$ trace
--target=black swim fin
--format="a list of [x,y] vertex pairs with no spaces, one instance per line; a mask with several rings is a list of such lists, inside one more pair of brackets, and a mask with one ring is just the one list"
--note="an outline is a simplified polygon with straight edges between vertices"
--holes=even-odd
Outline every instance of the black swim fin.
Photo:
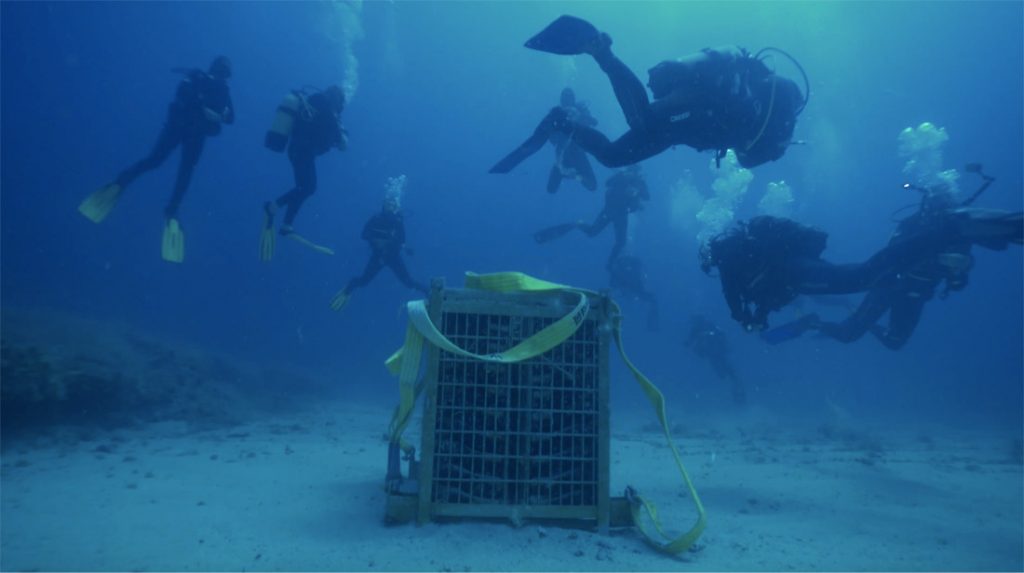
[[500,174],[508,173],[511,171],[523,161],[541,149],[548,140],[548,133],[538,130],[528,139],[513,151],[502,159],[489,170],[489,173]]
[[542,244],[561,237],[573,230],[579,227],[579,223],[565,223],[543,229],[534,233],[533,237],[537,243]]
[[540,32],[525,42],[525,47],[544,52],[562,55],[576,55],[584,53],[587,47],[593,45],[601,34],[595,27],[585,20],[573,16],[563,15],[555,20]]
[[819,322],[819,318],[817,314],[811,313],[789,323],[767,330],[761,332],[761,336],[762,340],[771,345],[776,345],[799,337],[805,332],[815,326]]

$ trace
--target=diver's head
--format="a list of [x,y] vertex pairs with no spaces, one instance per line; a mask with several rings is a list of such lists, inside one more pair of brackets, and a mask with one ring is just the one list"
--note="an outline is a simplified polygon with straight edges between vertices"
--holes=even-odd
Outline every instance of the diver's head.
[[383,210],[390,213],[396,213],[400,208],[400,202],[397,197],[389,196],[384,199],[382,206]]
[[704,241],[698,249],[698,258],[700,269],[706,274],[710,274],[712,269],[718,265],[718,260],[714,253],[714,249],[712,244],[718,237]]
[[562,90],[560,97],[560,104],[565,107],[573,106],[576,102],[576,98],[574,92],[571,87],[567,87]]
[[952,187],[943,181],[924,190],[922,197],[921,210],[927,213],[934,213],[946,211],[955,207],[957,202]]
[[222,55],[215,58],[211,64],[208,71],[209,75],[218,80],[225,80],[231,77],[232,73],[232,67],[230,59],[227,57]]
[[332,85],[324,91],[325,96],[326,96],[330,106],[333,111],[340,114],[344,109],[346,102],[346,98],[342,89],[336,85]]

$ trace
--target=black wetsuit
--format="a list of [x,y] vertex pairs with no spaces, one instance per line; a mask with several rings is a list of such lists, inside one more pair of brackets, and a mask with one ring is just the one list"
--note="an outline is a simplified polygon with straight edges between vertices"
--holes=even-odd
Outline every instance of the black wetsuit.
[[[555,162],[550,171],[546,189],[550,193],[556,193],[562,180],[568,178],[577,179],[587,190],[594,191],[597,186],[596,177],[585,152],[576,144],[574,136],[570,133],[554,130],[546,123],[542,123],[527,140],[491,168],[490,173],[507,173],[520,163],[538,151],[548,142],[555,146]],[[578,102],[570,105],[562,105],[557,108],[563,116],[580,125],[591,127],[597,125],[597,121],[590,113],[588,108]]]
[[734,402],[741,404],[746,402],[746,394],[744,385],[736,373],[729,357],[731,350],[722,330],[702,317],[694,319],[688,339],[683,343],[699,357],[708,361],[720,379],[729,381],[732,386],[732,393]]
[[801,294],[849,294],[868,290],[883,277],[925,259],[952,239],[949,225],[940,225],[887,246],[863,263],[847,264],[834,264],[820,258],[827,238],[827,234],[783,218],[762,216],[740,225],[712,240],[708,248],[714,263],[719,269],[723,293],[730,308],[732,317],[749,330],[766,328],[768,314],[785,306]]
[[894,275],[924,264],[950,249],[973,244],[996,250],[1005,249],[1008,243],[1021,243],[1023,234],[1021,213],[978,209],[955,209],[943,216],[929,219],[927,224],[906,228],[905,232],[863,263],[837,265],[820,259],[827,235],[786,219],[766,216],[756,218],[714,238],[705,250],[705,270],[716,265],[719,269],[723,292],[734,319],[749,329],[766,328],[768,314],[785,306],[801,294],[847,294],[869,290]]
[[613,224],[615,235],[615,242],[609,257],[609,261],[614,261],[621,251],[625,247],[628,236],[628,217],[630,213],[638,211],[642,208],[642,201],[647,201],[650,197],[646,183],[642,176],[634,172],[626,171],[620,171],[606,181],[605,206],[592,223],[580,225],[580,229],[588,236],[593,237],[600,233],[609,223]]
[[615,232],[615,242],[608,259],[610,265],[626,245],[628,234],[628,217],[630,213],[640,210],[643,202],[650,198],[646,182],[640,174],[634,171],[626,170],[615,174],[606,181],[605,203],[602,209],[592,223],[564,223],[538,231],[534,236],[537,242],[544,243],[559,237],[577,228],[591,238],[603,231],[609,223],[613,224]]
[[594,51],[593,57],[608,77],[630,129],[614,142],[597,130],[574,122],[556,110],[544,121],[549,128],[572,133],[577,144],[608,168],[633,164],[656,155],[675,145],[685,145],[700,150],[714,149],[721,153],[730,148],[735,149],[741,166],[752,167],[780,158],[788,147],[803,100],[799,90],[792,81],[772,74],[763,63],[734,48],[707,50],[678,62],[664,62],[651,70],[651,86],[656,98],[652,103],[644,86],[633,72],[607,48]]
[[[574,141],[571,135],[555,131],[548,134],[548,141],[554,146],[556,158],[550,171],[547,187],[547,193],[556,193],[563,179],[577,179],[583,187],[590,191],[596,190],[597,186],[596,176],[586,154]],[[572,120],[582,125],[590,127],[596,126],[598,122],[590,113],[588,108],[580,104],[570,106],[563,106]]]
[[[196,69],[189,71],[184,79],[179,83],[174,101],[169,105],[165,124],[155,145],[149,155],[131,166],[118,175],[116,183],[124,188],[131,184],[138,176],[161,165],[179,144],[182,148],[181,157],[173,193],[165,209],[165,217],[174,218],[186,192],[195,166],[202,152],[206,137],[220,134],[220,123],[231,124],[234,120],[234,110],[226,80],[216,78],[201,70]],[[205,116],[204,107],[222,116],[220,122],[212,121]]]
[[[950,209],[932,214],[923,210],[901,222],[889,244],[897,244],[907,238],[927,231],[930,227],[947,219],[955,221],[958,238],[913,266],[885,276],[872,287],[856,310],[847,318],[839,323],[819,321],[812,326],[825,335],[845,343],[856,341],[870,330],[887,349],[898,350],[906,344],[919,323],[924,307],[934,296],[937,288],[944,282],[946,286],[939,296],[944,298],[950,291],[963,290],[967,285],[969,272],[973,265],[973,258],[970,253],[973,243],[1000,251],[1009,243],[1021,241],[1020,215],[1007,212]],[[887,326],[883,327],[877,323],[887,311],[889,315]]]
[[339,112],[332,108],[328,97],[323,93],[316,93],[306,98],[308,107],[296,117],[288,149],[288,156],[293,168],[295,183],[295,187],[275,200],[277,207],[288,206],[283,220],[285,227],[291,227],[298,212],[305,200],[315,193],[317,185],[317,176],[315,158],[334,148],[345,149],[345,140],[339,117]]
[[404,220],[401,214],[383,210],[371,218],[365,225],[361,237],[368,242],[372,250],[370,258],[362,274],[349,280],[344,290],[345,294],[349,294],[354,290],[368,284],[384,266],[389,267],[402,284],[425,294],[429,292],[426,286],[411,278],[401,256],[401,252],[405,242]]

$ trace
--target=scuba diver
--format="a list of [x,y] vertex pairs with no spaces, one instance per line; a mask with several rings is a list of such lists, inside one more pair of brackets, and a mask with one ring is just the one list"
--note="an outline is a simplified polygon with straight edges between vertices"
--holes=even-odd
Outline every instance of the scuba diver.
[[590,237],[594,237],[603,231],[609,223],[613,224],[615,233],[615,242],[609,257],[609,263],[617,257],[626,244],[627,238],[629,214],[642,209],[642,202],[650,199],[647,185],[641,173],[639,164],[634,164],[610,177],[606,182],[605,205],[592,223],[588,224],[582,221],[560,224],[540,230],[534,234],[535,242],[542,244],[563,236],[574,229],[578,229]]
[[234,123],[234,111],[227,82],[232,72],[231,61],[225,56],[217,56],[206,71],[195,69],[174,69],[185,76],[179,83],[174,100],[169,105],[165,123],[156,143],[149,155],[121,172],[115,180],[92,194],[80,204],[79,211],[86,217],[96,223],[102,222],[116,205],[123,191],[141,174],[159,167],[170,155],[176,147],[181,146],[181,156],[173,193],[164,211],[165,223],[162,240],[162,257],[165,261],[180,263],[184,261],[184,235],[177,217],[177,213],[188,187],[195,167],[201,155],[206,137],[219,135],[222,125]]
[[[538,128],[533,135],[510,154],[515,156],[517,164],[538,151],[547,141],[553,145],[555,152],[555,162],[551,168],[547,184],[547,192],[552,194],[557,192],[563,179],[576,179],[589,191],[596,191],[597,184],[596,177],[585,152],[575,143],[572,134]],[[577,101],[572,88],[567,87],[562,90],[559,108],[574,122],[589,127],[595,126],[598,122],[591,114],[585,102]]]
[[744,384],[735,371],[729,357],[731,350],[723,330],[702,315],[693,315],[691,323],[691,329],[684,345],[692,350],[699,357],[708,361],[720,379],[731,381],[732,389],[732,397],[734,402],[741,405],[746,403],[746,393]]
[[[834,264],[820,259],[828,234],[787,219],[768,216],[757,217],[745,223],[741,222],[710,240],[700,250],[701,268],[709,275],[712,268],[718,267],[724,296],[734,318],[749,331],[766,329],[768,314],[785,306],[802,294],[847,294],[869,290],[889,275],[906,271],[962,243],[977,244],[990,249],[1003,249],[1009,242],[1020,243],[1022,232],[1021,213],[980,209],[957,208],[927,219],[927,225],[914,229],[906,228],[903,234],[864,262],[856,264]],[[803,319],[803,328],[813,325],[813,318]]]
[[[974,244],[994,250],[1005,250],[1010,242],[1022,243],[1021,214],[967,208],[995,179],[983,173],[979,164],[969,164],[966,171],[977,173],[984,179],[981,187],[966,201],[958,203],[948,185],[942,184],[926,189],[907,184],[903,187],[921,192],[921,199],[918,211],[900,222],[890,241],[890,246],[924,230],[956,213],[974,212],[975,239],[960,237],[907,268],[884,276],[870,289],[859,306],[844,320],[838,323],[823,321],[815,314],[809,314],[793,322],[762,333],[762,338],[772,345],[797,337],[807,330],[817,330],[823,335],[845,343],[854,342],[870,331],[885,347],[898,351],[908,342],[921,318],[925,304],[935,296],[937,290],[945,283],[938,297],[943,300],[952,292],[966,289],[969,274],[974,262],[970,251]],[[887,313],[889,317],[885,328],[876,323]]]
[[608,268],[611,287],[620,291],[624,294],[647,302],[649,306],[647,318],[647,327],[649,331],[656,332],[660,329],[660,319],[656,297],[645,288],[646,274],[639,258],[627,255],[620,255],[609,261]]
[[268,263],[272,258],[275,246],[274,219],[278,208],[286,207],[284,219],[279,231],[281,235],[292,239],[307,247],[324,254],[333,255],[333,249],[314,243],[293,230],[294,219],[305,200],[315,193],[317,185],[316,158],[333,149],[344,151],[347,147],[347,131],[341,126],[340,117],[346,103],[344,92],[335,84],[324,90],[311,93],[300,90],[295,90],[286,95],[279,107],[273,124],[265,138],[265,146],[275,152],[284,152],[286,148],[294,172],[295,186],[275,200],[264,202],[264,222],[260,242],[260,259]]
[[[776,75],[762,60],[767,52],[777,52],[794,62],[803,75],[803,69],[786,53],[774,48],[766,48],[753,55],[735,47],[707,49],[679,60],[665,61],[650,69],[648,86],[654,98],[652,102],[639,78],[611,52],[612,39],[588,22],[571,16],[562,16],[525,43],[526,47],[545,52],[565,55],[590,54],[608,77],[630,130],[613,142],[594,128],[573,121],[561,108],[554,108],[541,123],[534,134],[555,131],[570,134],[576,144],[606,167],[621,167],[650,158],[675,145],[686,145],[699,151],[714,150],[719,162],[729,148],[735,150],[740,165],[749,168],[781,158],[790,144],[797,117],[808,103],[809,83],[804,73],[805,89],[803,95],[793,81]],[[524,158],[514,151],[491,168],[490,173],[508,173]]]
[[411,252],[405,245],[405,231],[403,217],[400,212],[400,203],[398,197],[390,196],[384,199],[381,211],[369,219],[365,225],[361,236],[371,246],[371,256],[362,274],[349,280],[345,287],[332,298],[330,305],[333,311],[340,311],[346,306],[353,291],[370,283],[380,270],[385,266],[389,267],[402,284],[412,289],[420,291],[425,295],[430,294],[427,287],[411,278],[401,256],[402,251]]

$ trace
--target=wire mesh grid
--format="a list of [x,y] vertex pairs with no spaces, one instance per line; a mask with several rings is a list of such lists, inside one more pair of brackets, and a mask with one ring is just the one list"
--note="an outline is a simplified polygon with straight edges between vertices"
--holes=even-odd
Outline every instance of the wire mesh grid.
[[[599,345],[595,320],[586,320],[571,338],[539,357],[516,364],[487,363],[441,351],[438,366],[431,497],[435,503],[569,506],[589,506],[598,503]],[[554,318],[459,312],[442,313],[441,331],[459,346],[473,353],[486,354],[505,350],[554,322]]]

